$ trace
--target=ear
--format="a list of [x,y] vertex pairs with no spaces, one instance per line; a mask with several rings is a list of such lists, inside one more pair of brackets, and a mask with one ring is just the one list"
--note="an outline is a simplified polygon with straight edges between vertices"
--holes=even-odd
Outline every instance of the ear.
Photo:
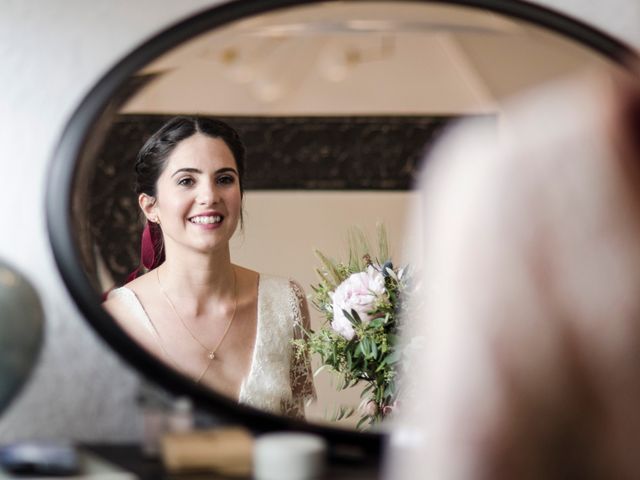
[[141,209],[147,220],[151,222],[158,223],[159,219],[157,213],[156,201],[155,197],[143,193],[138,196],[138,202]]

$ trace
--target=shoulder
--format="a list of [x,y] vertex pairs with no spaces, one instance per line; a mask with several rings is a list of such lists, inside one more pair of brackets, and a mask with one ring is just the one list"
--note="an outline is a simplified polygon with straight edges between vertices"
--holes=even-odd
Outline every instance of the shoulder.
[[279,276],[260,274],[260,286],[259,295],[263,301],[268,300],[280,299],[279,301],[288,306],[289,311],[293,313],[296,317],[300,315],[306,316],[308,312],[308,305],[305,292],[300,283],[291,278]]
[[106,299],[102,304],[103,308],[109,312],[112,316],[116,316],[116,314],[121,312],[126,309],[131,300],[135,296],[134,292],[125,286],[115,288],[109,292]]
[[109,292],[105,300],[102,305],[112,316],[119,317],[123,314],[131,311],[131,309],[140,305],[139,294],[149,288],[150,278],[150,273],[147,273],[120,287],[115,288]]
[[297,294],[302,293],[304,296],[304,290],[301,285],[297,280],[287,277],[280,276],[262,273],[260,273],[260,284],[261,288],[265,287],[274,288],[291,291]]

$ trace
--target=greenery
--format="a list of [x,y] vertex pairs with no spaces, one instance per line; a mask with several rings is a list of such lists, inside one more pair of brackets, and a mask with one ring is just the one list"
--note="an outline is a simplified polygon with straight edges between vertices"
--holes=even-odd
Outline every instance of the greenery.
[[[365,383],[361,396],[359,429],[379,423],[393,412],[397,398],[397,366],[401,355],[398,336],[399,324],[402,308],[402,297],[407,285],[406,269],[396,269],[390,261],[386,229],[381,224],[378,228],[377,250],[373,252],[363,232],[357,228],[349,232],[349,257],[346,263],[333,260],[317,250],[316,253],[322,265],[317,271],[321,281],[313,287],[313,304],[323,315],[325,320],[320,329],[307,333],[306,339],[296,341],[298,355],[308,352],[318,355],[321,361],[320,370],[328,367],[338,375],[338,389],[344,389]],[[336,419],[349,417],[357,411],[352,408],[340,408]]]

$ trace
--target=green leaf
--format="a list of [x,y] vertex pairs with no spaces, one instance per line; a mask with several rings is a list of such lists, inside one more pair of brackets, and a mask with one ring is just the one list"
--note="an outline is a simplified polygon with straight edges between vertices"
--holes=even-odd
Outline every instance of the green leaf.
[[361,325],[362,323],[361,319],[356,311],[352,309],[351,312],[347,312],[347,311],[343,309],[342,311],[345,316],[354,326]]
[[352,272],[362,271],[366,266],[363,260],[364,255],[369,255],[371,249],[364,233],[362,230],[356,227],[351,227],[348,232],[349,258],[349,267]]
[[388,357],[385,357],[380,363],[376,369],[375,371],[378,372],[384,369],[387,364],[388,360]]
[[345,419],[350,417],[354,414],[356,409],[351,406],[345,406],[341,405],[335,409],[329,417],[325,412],[325,417],[328,417],[332,421],[337,421]]
[[366,359],[370,356],[370,352],[369,339],[366,337],[362,337],[360,345]]
[[384,393],[384,388],[377,388],[375,392],[375,400],[378,404],[382,402],[382,400]]
[[387,340],[390,345],[394,345],[398,343],[399,339],[400,338],[396,335],[392,333],[388,333],[387,336]]
[[375,384],[373,383],[369,383],[362,391],[360,395],[360,398],[364,398],[375,386]]
[[395,382],[391,382],[385,387],[384,392],[384,396],[386,397],[390,397],[394,396],[395,392]]
[[377,224],[378,242],[378,258],[381,264],[390,258],[389,253],[388,235],[384,223],[381,222]]
[[397,350],[395,350],[386,357],[386,362],[390,364],[394,364],[399,362],[401,358],[401,352]]
[[[386,318],[380,317],[373,319],[369,324],[370,327],[373,328],[378,328],[383,326],[386,322]],[[387,316],[388,318],[388,313]]]
[[356,429],[359,430],[361,430],[364,423],[368,421],[370,425],[371,423],[371,418],[369,415],[365,415],[360,419],[356,425]]
[[371,354],[372,358],[376,358],[378,354],[378,350],[375,341],[371,341]]
[[321,278],[328,281],[333,282],[330,286],[332,290],[336,288],[344,279],[340,274],[338,270],[334,261],[326,256],[318,250],[313,251],[319,259],[323,265],[329,278],[322,272],[318,271]]
[[348,384],[347,379],[344,377],[342,377],[338,387],[341,390],[343,390],[347,388]]

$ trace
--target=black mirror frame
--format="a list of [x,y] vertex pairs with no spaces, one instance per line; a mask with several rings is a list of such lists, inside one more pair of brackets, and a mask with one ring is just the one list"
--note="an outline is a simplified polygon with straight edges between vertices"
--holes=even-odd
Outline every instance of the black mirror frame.
[[[146,377],[174,392],[190,396],[197,404],[214,412],[222,412],[230,421],[242,424],[254,431],[291,430],[313,432],[326,438],[333,447],[357,447],[373,458],[380,453],[385,438],[384,434],[364,433],[317,425],[269,414],[240,404],[195,384],[173,370],[147,352],[124,333],[101,307],[101,300],[85,273],[81,264],[78,243],[72,231],[71,205],[76,165],[87,145],[87,139],[107,107],[110,100],[131,74],[170,49],[199,34],[243,18],[281,8],[319,3],[321,0],[237,0],[221,5],[212,7],[160,32],[127,55],[107,72],[86,96],[76,110],[65,128],[50,164],[46,200],[47,228],[56,262],[66,286],[81,312],[98,334],[102,336],[115,351]],[[619,41],[580,22],[546,8],[514,0],[407,0],[419,3],[436,3],[457,5],[488,10],[526,21],[573,39],[628,69],[636,56],[631,49]]]

